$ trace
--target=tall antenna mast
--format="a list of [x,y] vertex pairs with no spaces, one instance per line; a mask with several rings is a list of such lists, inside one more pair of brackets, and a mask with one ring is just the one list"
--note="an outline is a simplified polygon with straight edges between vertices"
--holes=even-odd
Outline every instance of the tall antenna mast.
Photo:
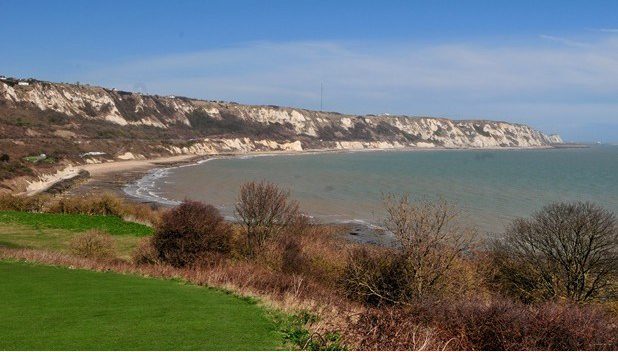
[[323,84],[321,81],[320,90],[320,111],[323,111]]

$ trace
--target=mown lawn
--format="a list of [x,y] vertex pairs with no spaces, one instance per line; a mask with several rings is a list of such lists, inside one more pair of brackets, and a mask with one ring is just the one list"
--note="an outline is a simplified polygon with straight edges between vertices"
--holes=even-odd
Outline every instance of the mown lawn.
[[112,273],[104,273],[14,262],[0,262],[0,301],[2,305],[0,316],[0,350],[160,350],[188,350],[193,349],[210,350],[274,349],[280,346],[281,342],[274,323],[268,319],[265,312],[255,304],[219,291],[168,280],[149,279]]
[[81,232],[92,229],[99,229],[107,232],[113,235],[120,235],[145,236],[153,234],[153,229],[145,225],[126,221],[114,216],[71,214],[37,213],[10,211],[0,211],[0,224],[18,224],[30,226],[36,229],[53,229],[68,230],[74,232]]

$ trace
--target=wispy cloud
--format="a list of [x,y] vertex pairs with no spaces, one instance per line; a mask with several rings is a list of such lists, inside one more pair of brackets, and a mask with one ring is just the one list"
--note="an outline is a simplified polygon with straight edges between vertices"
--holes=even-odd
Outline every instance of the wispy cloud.
[[591,119],[599,123],[618,123],[618,42],[618,37],[608,33],[602,38],[584,43],[546,35],[541,38],[563,44],[558,46],[539,43],[527,45],[486,44],[419,44],[406,42],[384,43],[347,43],[329,41],[276,43],[260,42],[196,52],[145,58],[112,66],[102,65],[88,73],[88,81],[130,90],[139,85],[151,93],[176,94],[211,99],[222,99],[249,103],[272,104],[317,108],[319,104],[319,88],[322,81],[325,85],[325,105],[328,109],[354,113],[386,112],[446,116],[458,118],[483,117],[525,122],[547,130],[560,132],[559,126],[581,126]]
[[590,45],[586,43],[581,42],[572,40],[571,39],[554,36],[548,35],[543,35],[545,34],[541,35],[540,34],[540,38],[560,43],[568,46],[579,47],[589,47]]

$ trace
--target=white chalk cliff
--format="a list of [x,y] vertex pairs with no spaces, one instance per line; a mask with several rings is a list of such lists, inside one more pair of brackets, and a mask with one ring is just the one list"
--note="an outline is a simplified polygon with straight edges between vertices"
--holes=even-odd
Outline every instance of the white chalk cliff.
[[[154,149],[132,147],[132,143],[157,143],[157,154],[206,154],[224,152],[247,152],[259,150],[280,150],[299,151],[309,149],[436,148],[521,148],[542,147],[562,143],[558,135],[547,135],[526,125],[484,120],[457,121],[443,118],[372,115],[360,116],[273,106],[257,106],[175,97],[151,96],[91,86],[44,82],[31,80],[28,85],[19,85],[16,81],[4,80],[0,82],[0,114],[11,114],[17,111],[28,111],[28,117],[35,119],[39,116],[56,125],[48,129],[24,128],[24,134],[63,139],[67,142],[85,141],[94,138],[87,126],[117,126],[101,138],[114,139],[114,131],[140,131],[139,137],[128,137],[127,147],[121,150],[103,151],[127,158],[135,154],[152,154]],[[79,146],[80,152],[98,152],[91,144],[84,142]],[[147,136],[160,135],[149,142]]]

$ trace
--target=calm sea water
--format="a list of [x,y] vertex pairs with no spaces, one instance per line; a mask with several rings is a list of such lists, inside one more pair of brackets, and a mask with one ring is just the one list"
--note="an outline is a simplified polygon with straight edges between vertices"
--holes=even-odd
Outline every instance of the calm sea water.
[[204,201],[219,206],[227,215],[231,215],[235,197],[240,184],[253,180],[268,180],[290,188],[294,197],[299,200],[304,211],[325,222],[356,221],[380,224],[382,216],[382,198],[385,193],[408,193],[414,198],[430,198],[442,197],[457,204],[462,210],[467,221],[488,232],[498,232],[515,217],[529,215],[551,201],[589,200],[618,213],[618,147],[601,146],[592,148],[572,149],[481,151],[402,151],[263,156],[244,158],[216,159],[196,165],[157,171],[129,188],[128,192],[146,197],[161,197],[170,200],[180,200],[187,198]]

